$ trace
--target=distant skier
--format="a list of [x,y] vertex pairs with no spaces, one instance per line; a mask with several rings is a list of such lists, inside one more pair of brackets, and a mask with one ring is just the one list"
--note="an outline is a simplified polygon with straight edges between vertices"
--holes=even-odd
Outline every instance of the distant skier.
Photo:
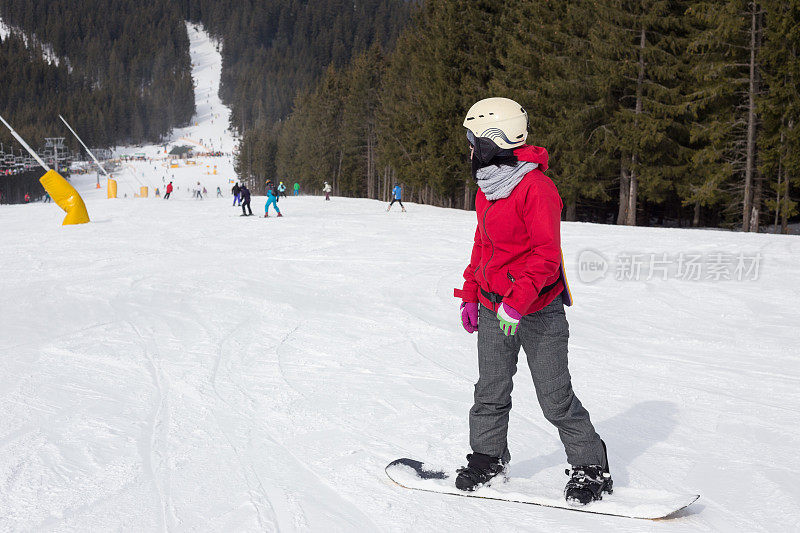
[[[242,202],[241,204],[242,210],[242,216],[249,216],[253,215],[250,205],[250,192],[246,185],[242,185],[240,189],[240,193]],[[247,209],[248,213],[244,210]]]
[[200,183],[201,182],[197,182],[195,193],[196,198],[201,199],[203,199],[203,189]]
[[389,211],[394,203],[398,202],[402,209],[402,212],[406,212],[405,208],[401,200],[402,196],[402,187],[398,184],[396,184],[392,191],[393,197],[392,201],[387,208],[387,211]]
[[164,200],[169,199],[170,196],[173,190],[173,185],[171,181],[170,181],[168,185],[166,187],[166,192],[164,196]]
[[217,195],[217,198],[223,197],[221,190],[222,189],[218,186],[216,191]]
[[160,192],[159,188],[156,188],[155,191],[155,197],[159,197],[159,199],[161,195]]
[[294,196],[299,196],[300,188],[300,184],[297,182],[296,182],[293,187],[294,191]]
[[286,187],[282,181],[281,181],[278,186],[278,190],[279,196],[286,197]]
[[505,474],[510,459],[507,438],[512,386],[520,347],[524,348],[540,406],[546,419],[556,427],[572,469],[563,494],[570,504],[583,505],[602,498],[604,492],[611,493],[612,487],[605,444],[596,432],[586,410],[573,392],[567,358],[569,330],[563,306],[572,303],[564,272],[560,241],[560,218],[563,204],[555,185],[543,172],[548,169],[548,154],[544,148],[526,145],[528,115],[519,104],[506,98],[489,98],[478,102],[471,107],[464,122],[471,149],[472,175],[478,186],[476,197],[477,226],[470,262],[464,273],[463,289],[454,291],[461,300],[461,323],[468,333],[479,332],[477,343],[479,377],[474,389],[474,404],[469,412],[470,448],[467,466],[458,470],[455,485],[459,490],[472,491]]
[[270,205],[273,205],[278,217],[282,217],[281,211],[279,209],[277,205],[278,199],[278,193],[276,188],[273,182],[268,179],[266,183],[267,197],[267,201],[265,205],[265,213],[264,217],[267,219]]
[[31,201],[31,197],[29,193],[25,192],[27,193],[24,196],[24,203],[28,203]]
[[325,199],[326,201],[330,201],[330,194],[332,191],[331,186],[326,182],[328,181],[324,182],[323,192],[325,193]]
[[45,192],[44,196],[43,203],[49,203],[51,202],[51,198],[48,192]]
[[233,200],[233,206],[241,205],[241,188],[237,181],[232,188]]

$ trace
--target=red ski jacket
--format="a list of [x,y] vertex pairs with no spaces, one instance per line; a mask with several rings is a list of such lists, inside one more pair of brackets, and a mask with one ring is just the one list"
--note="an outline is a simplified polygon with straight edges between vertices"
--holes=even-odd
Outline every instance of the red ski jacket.
[[538,167],[526,174],[507,198],[490,202],[479,188],[476,197],[476,209],[478,221],[470,263],[464,272],[465,281],[461,290],[455,289],[455,295],[466,302],[479,302],[496,312],[500,299],[524,316],[542,309],[563,292],[565,305],[571,305],[572,301],[564,272],[560,241],[560,220],[562,202],[554,183],[542,172],[548,169],[548,154],[544,148],[526,145],[513,151],[519,160],[537,163]]
[[168,184],[166,188],[166,192],[169,193],[171,193],[173,191],[173,187],[172,184]]

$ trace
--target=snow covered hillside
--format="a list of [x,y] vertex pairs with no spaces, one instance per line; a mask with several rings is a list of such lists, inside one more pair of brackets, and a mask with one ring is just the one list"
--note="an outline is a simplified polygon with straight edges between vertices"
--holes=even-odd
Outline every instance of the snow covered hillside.
[[[143,185],[149,187],[149,193],[152,197],[157,187],[163,195],[166,184],[172,181],[176,189],[172,196],[178,198],[190,198],[198,182],[213,195],[218,187],[223,191],[230,191],[235,177],[232,153],[237,144],[229,127],[230,109],[222,104],[218,96],[222,63],[219,45],[198,25],[187,23],[193,69],[192,73],[195,86],[196,114],[189,126],[175,130],[168,141],[161,145],[131,146],[121,148],[116,151],[117,156],[142,154],[147,160],[132,160],[124,163],[121,170],[113,175],[118,182],[118,196],[132,198]],[[188,162],[168,154],[174,147],[189,146],[199,153],[221,152],[227,155],[220,157],[194,157]],[[92,193],[101,197],[105,196],[105,189]]]
[[[107,200],[90,174],[74,180],[87,202],[92,224],[62,227],[63,212],[51,203],[0,207],[0,531],[495,531],[590,532],[799,531],[800,495],[794,459],[800,446],[800,239],[789,236],[564,223],[563,246],[576,305],[569,309],[572,383],[608,446],[616,487],[657,487],[702,495],[701,500],[672,519],[657,523],[405,490],[391,483],[382,470],[393,459],[404,456],[457,466],[468,451],[467,416],[477,375],[475,337],[463,332],[453,291],[468,260],[475,226],[474,213],[407,204],[408,213],[385,212],[385,205],[371,200],[307,197],[280,200],[285,218],[241,218],[225,187],[226,199],[192,200],[184,188],[200,178],[210,192],[233,176],[231,166],[210,176],[185,167],[177,169],[175,199],[132,199],[139,179],[154,187],[161,183],[164,167],[135,161],[120,178],[120,198],[128,187],[128,199]],[[565,483],[565,456],[555,431],[542,416],[523,357],[516,379],[510,434],[511,476],[543,478],[557,496]],[[215,99],[220,57],[205,34],[190,28],[198,91],[208,90],[207,108],[198,97],[198,124],[174,135],[232,150],[225,108]],[[254,212],[261,215],[264,198],[253,198]],[[160,147],[127,148],[156,155]]]

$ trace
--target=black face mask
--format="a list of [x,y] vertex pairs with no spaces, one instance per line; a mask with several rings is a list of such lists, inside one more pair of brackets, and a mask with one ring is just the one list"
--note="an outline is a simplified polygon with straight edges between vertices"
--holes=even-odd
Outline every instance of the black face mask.
[[491,139],[482,137],[475,137],[471,130],[467,130],[467,137],[470,144],[473,149],[471,161],[471,172],[473,179],[476,179],[477,170],[492,165],[516,165],[517,159],[512,150],[499,148]]
[[476,159],[482,163],[488,163],[499,153],[503,151],[495,142],[488,138],[484,137],[476,137],[471,130],[467,130],[467,138],[473,149],[473,153],[472,157],[473,161]]

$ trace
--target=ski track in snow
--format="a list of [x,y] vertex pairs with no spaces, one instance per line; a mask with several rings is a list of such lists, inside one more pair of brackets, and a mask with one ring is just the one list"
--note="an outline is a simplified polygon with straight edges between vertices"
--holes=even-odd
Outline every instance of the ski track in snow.
[[[563,242],[576,305],[567,311],[571,326],[570,356],[574,387],[608,445],[615,485],[701,493],[701,500],[669,521],[653,523],[506,503],[413,492],[394,486],[382,471],[388,462],[404,455],[437,464],[460,464],[468,450],[467,417],[476,376],[475,337],[463,332],[453,291],[468,260],[475,222],[473,213],[408,204],[408,213],[386,212],[383,203],[367,200],[309,197],[281,199],[284,219],[242,218],[230,202],[231,159],[200,159],[197,166],[168,170],[156,163],[131,161],[118,176],[121,199],[106,201],[92,174],[74,178],[94,223],[61,228],[62,212],[54,205],[0,206],[0,295],[0,524],[0,530],[271,531],[800,531],[800,493],[788,460],[800,445],[797,417],[800,407],[797,317],[800,312],[800,241],[795,237],[564,223]],[[579,282],[576,270],[578,253],[589,247],[611,258],[621,253],[760,252],[764,257],[759,281],[616,281],[613,275],[593,285]],[[523,478],[558,470],[566,461],[555,431],[540,413],[524,357],[521,353],[510,425],[511,475]],[[189,24],[198,112],[191,126],[174,132],[173,140],[213,141],[230,152],[235,142],[226,130],[229,111],[217,99],[221,58],[205,33]],[[140,185],[159,187],[172,178],[177,187],[172,200],[131,198]],[[188,189],[199,180],[210,190],[208,200],[192,200]],[[158,156],[163,146],[120,148],[119,152]],[[559,475],[547,482],[558,492],[567,479]],[[252,204],[257,215],[265,199],[255,197]],[[217,185],[227,196],[213,199]]]

